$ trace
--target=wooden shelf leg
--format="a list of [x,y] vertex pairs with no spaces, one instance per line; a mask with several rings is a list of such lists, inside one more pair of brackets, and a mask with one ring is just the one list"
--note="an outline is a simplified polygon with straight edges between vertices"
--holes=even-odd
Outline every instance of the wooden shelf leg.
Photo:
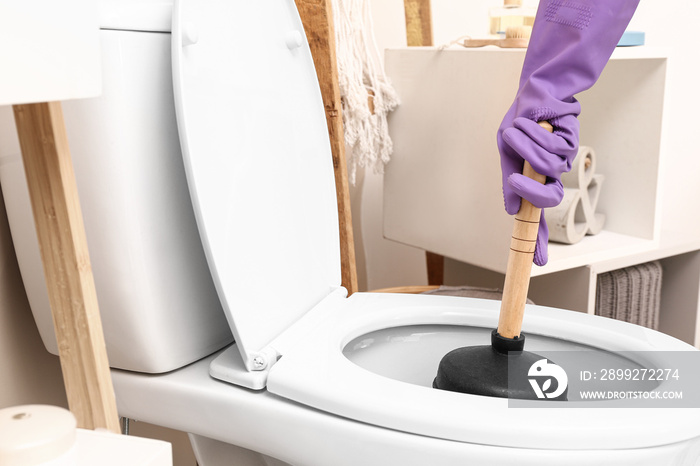
[[77,191],[60,102],[14,105],[15,120],[21,147],[50,302],[69,407],[78,420],[78,427],[87,429],[104,428],[119,433],[119,423],[99,311]]
[[428,281],[428,285],[435,286],[442,286],[444,283],[444,256],[426,251],[426,262]]

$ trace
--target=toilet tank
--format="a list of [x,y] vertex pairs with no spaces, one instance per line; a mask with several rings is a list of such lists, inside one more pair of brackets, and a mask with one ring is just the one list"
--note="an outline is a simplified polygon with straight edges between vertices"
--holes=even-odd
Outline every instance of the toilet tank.
[[[109,359],[111,367],[156,374],[172,370],[211,354],[233,340],[207,265],[190,201],[178,137],[171,74],[170,3],[161,1],[132,1],[103,1],[101,40],[103,67],[103,95],[97,98],[64,102],[63,106]],[[58,353],[21,158],[18,150],[5,150],[0,155],[0,180],[20,269],[31,307],[44,344],[51,353]]]

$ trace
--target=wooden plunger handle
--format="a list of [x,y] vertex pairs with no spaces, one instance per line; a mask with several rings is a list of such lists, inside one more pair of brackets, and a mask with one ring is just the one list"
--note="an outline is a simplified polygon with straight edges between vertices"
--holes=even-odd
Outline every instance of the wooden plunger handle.
[[[527,200],[522,199],[520,210],[515,216],[504,286],[503,295],[497,332],[505,338],[517,338],[520,334],[529,285],[531,271],[539,225],[541,209],[534,206]],[[546,177],[537,173],[526,160],[523,169],[523,175],[544,184]],[[553,128],[547,121],[540,121],[540,125],[549,131],[553,132]]]

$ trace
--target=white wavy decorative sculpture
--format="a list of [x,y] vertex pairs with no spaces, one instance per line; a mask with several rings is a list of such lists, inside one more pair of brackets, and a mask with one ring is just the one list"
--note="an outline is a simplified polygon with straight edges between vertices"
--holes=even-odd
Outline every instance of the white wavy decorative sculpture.
[[595,235],[601,231],[605,222],[605,214],[595,212],[600,194],[600,190],[604,180],[604,175],[595,174],[596,162],[595,154],[592,148],[585,146],[580,146],[579,151],[571,171],[562,175],[562,183],[564,187],[564,197],[560,205],[549,209],[545,209],[545,217],[550,231],[550,241],[568,244],[578,243],[586,234]]

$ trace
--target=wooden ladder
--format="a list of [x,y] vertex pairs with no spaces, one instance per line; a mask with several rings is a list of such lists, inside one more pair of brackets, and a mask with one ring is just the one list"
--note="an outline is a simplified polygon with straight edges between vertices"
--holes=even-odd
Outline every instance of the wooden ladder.
[[[357,276],[349,189],[345,151],[341,101],[338,83],[338,74],[331,0],[295,0],[301,17],[313,57],[325,109],[331,145],[336,185],[340,233],[342,284],[350,294],[358,291]],[[428,46],[433,45],[430,0],[404,0],[407,41],[409,46]],[[443,281],[444,257],[430,252],[426,252],[426,261],[429,285],[441,285]]]
[[60,102],[13,105],[16,124],[25,170],[57,340],[61,365],[69,408],[76,418],[78,427],[88,429],[104,428],[116,433],[120,432],[115,397],[111,380],[106,350],[75,180]]

